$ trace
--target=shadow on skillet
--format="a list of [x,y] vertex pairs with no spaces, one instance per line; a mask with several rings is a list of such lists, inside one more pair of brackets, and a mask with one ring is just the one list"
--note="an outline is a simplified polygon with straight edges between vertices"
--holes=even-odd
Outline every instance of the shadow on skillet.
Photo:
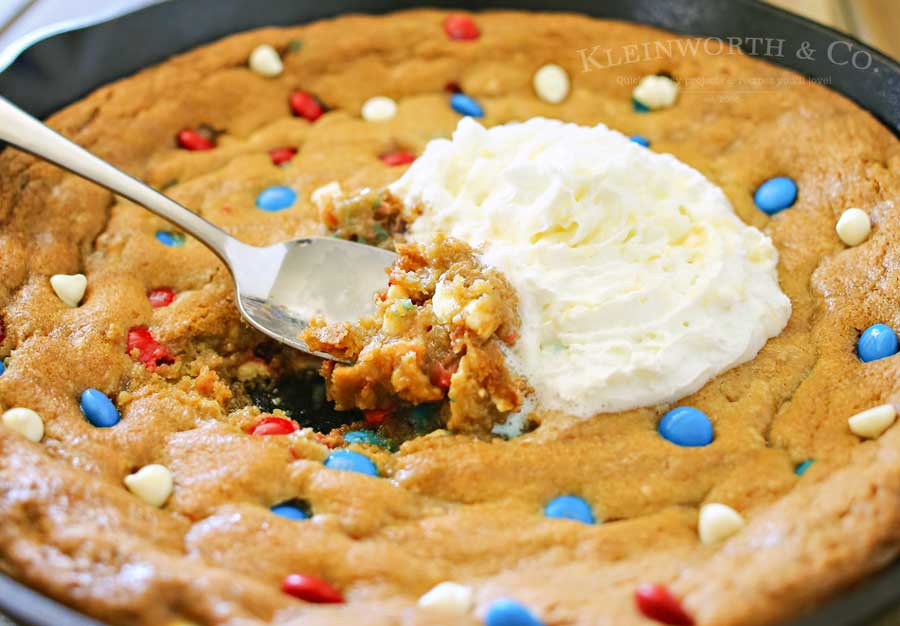
[[[249,2],[245,0],[173,0],[97,24],[71,25],[42,39],[26,41],[14,60],[14,52],[0,57],[0,63],[12,61],[0,75],[0,93],[41,119],[105,84],[181,52],[238,31],[269,25],[293,25],[348,12],[380,13],[419,6],[475,10],[492,8],[507,9],[570,11],[601,17],[645,23],[679,33],[703,36],[766,37],[795,42],[808,42],[813,50],[824,51],[834,42],[844,61],[857,51],[872,63],[863,70],[830,62],[824,54],[810,61],[792,54],[766,59],[815,79],[830,78],[829,87],[847,96],[877,117],[896,134],[900,134],[900,66],[879,52],[846,35],[755,0],[486,0],[429,0],[319,0],[314,3],[280,0]],[[900,605],[900,560],[794,623],[790,626],[864,626]],[[83,616],[0,574],[0,611],[24,626],[103,626],[99,622]]]

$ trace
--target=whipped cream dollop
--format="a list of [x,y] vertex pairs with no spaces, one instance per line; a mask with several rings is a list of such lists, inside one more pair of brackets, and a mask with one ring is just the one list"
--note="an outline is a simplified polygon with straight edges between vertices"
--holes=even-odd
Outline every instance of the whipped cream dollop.
[[769,338],[780,333],[791,314],[791,304],[778,285],[776,248],[762,232],[741,222],[721,189],[672,155],[656,153],[601,125],[588,127],[540,118],[486,129],[471,118],[462,118],[451,140],[434,140],[390,190],[409,206],[419,206],[423,212],[410,226],[409,237],[424,241],[439,231],[482,248],[481,261],[502,271],[519,294],[522,328],[510,361],[535,390],[537,405],[581,416],[671,402],[693,392],[720,373],[755,356]]

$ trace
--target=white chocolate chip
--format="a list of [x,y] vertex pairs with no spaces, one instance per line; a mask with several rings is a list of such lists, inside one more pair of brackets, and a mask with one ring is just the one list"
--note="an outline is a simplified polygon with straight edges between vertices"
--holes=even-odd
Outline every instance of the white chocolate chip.
[[731,507],[718,503],[710,503],[705,505],[700,509],[698,527],[699,534],[701,542],[706,545],[718,543],[730,537],[742,529],[745,524],[743,517]]
[[869,235],[871,231],[871,222],[867,213],[861,209],[857,208],[849,208],[842,213],[836,225],[836,231],[842,242],[849,246],[856,246],[862,243]]
[[173,487],[173,478],[171,472],[164,465],[152,464],[143,467],[135,473],[125,477],[124,482],[129,491],[136,495],[149,504],[156,507],[161,507],[172,493]]
[[418,606],[424,609],[449,616],[463,616],[470,611],[472,604],[472,590],[468,587],[454,582],[441,582],[418,599]]
[[535,91],[540,99],[550,103],[556,104],[562,102],[568,96],[570,89],[570,79],[564,68],[555,64],[547,64],[538,69],[533,78],[533,86]]
[[87,278],[82,274],[71,275],[57,274],[50,277],[50,282],[53,289],[62,302],[68,306],[74,308],[78,307],[84,295],[87,284]]
[[449,322],[460,310],[461,306],[456,297],[462,287],[462,277],[457,274],[452,281],[441,280],[436,286],[431,302],[433,310],[438,320],[444,323]]
[[311,200],[315,206],[321,209],[343,193],[340,184],[336,181],[332,181],[314,190],[311,195]]
[[392,301],[404,299],[409,298],[409,295],[405,288],[397,284],[391,284],[388,288],[386,295],[388,300]]
[[248,360],[240,365],[235,372],[239,381],[249,381],[258,378],[271,378],[272,373],[267,364],[258,360]]
[[32,410],[27,408],[17,407],[5,411],[2,416],[2,422],[4,426],[22,435],[33,442],[38,442],[43,438],[44,430],[44,426],[43,421],[39,414]]
[[393,99],[383,96],[377,96],[369,99],[362,105],[361,112],[362,117],[367,121],[376,122],[383,122],[391,119],[396,115],[397,107],[396,103]]
[[481,339],[485,340],[497,329],[498,323],[496,312],[498,305],[493,294],[486,294],[468,303],[463,310],[465,317],[464,321],[465,325],[477,334]]
[[867,409],[849,418],[848,422],[851,432],[861,437],[873,439],[878,437],[882,434],[894,423],[897,414],[894,405],[886,404]]
[[676,102],[679,91],[679,86],[675,81],[666,76],[653,75],[649,75],[642,78],[633,91],[632,97],[638,102],[651,109],[661,109],[671,107]]
[[251,53],[249,59],[249,66],[251,70],[260,75],[266,77],[275,77],[282,73],[283,69],[283,63],[277,51],[271,46],[267,44],[263,44],[256,47]]

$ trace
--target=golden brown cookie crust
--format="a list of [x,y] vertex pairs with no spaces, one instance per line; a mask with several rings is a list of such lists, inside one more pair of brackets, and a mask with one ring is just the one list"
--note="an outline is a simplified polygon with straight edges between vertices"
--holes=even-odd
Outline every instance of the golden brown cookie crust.
[[[242,430],[257,417],[252,408],[231,408],[207,372],[228,370],[256,339],[238,320],[229,277],[219,262],[195,240],[180,248],[163,248],[153,235],[165,222],[49,165],[9,149],[0,156],[0,306],[7,333],[0,350],[9,367],[0,380],[0,409],[26,405],[43,415],[47,435],[38,445],[0,428],[0,569],[97,618],[118,624],[158,625],[180,616],[202,624],[301,623],[305,624],[444,624],[415,606],[416,597],[444,579],[473,585],[478,613],[495,597],[514,596],[532,607],[547,624],[646,624],[633,607],[633,587],[642,582],[666,583],[702,625],[763,624],[797,614],[893,559],[900,544],[900,430],[893,428],[877,441],[862,443],[846,429],[848,415],[898,398],[898,358],[862,364],[853,351],[858,332],[877,321],[900,328],[900,208],[900,143],[886,128],[846,99],[820,86],[798,83],[745,89],[734,100],[685,89],[674,108],[640,116],[630,108],[631,86],[642,76],[667,70],[680,80],[704,77],[796,78],[790,73],[745,56],[697,54],[584,72],[577,50],[600,44],[612,48],[671,36],[656,29],[565,14],[486,13],[475,16],[482,34],[476,42],[449,42],[441,30],[442,12],[419,10],[382,17],[349,16],[296,28],[260,30],[229,37],[99,90],[49,119],[65,135],[170,194],[241,239],[257,245],[324,231],[307,194],[334,179],[346,189],[383,186],[401,173],[376,158],[391,148],[420,153],[429,139],[450,134],[458,121],[442,88],[453,80],[485,106],[488,125],[540,115],[643,134],[723,187],[742,220],[766,230],[780,251],[780,283],[794,305],[791,321],[752,361],[725,373],[685,400],[711,416],[717,439],[706,448],[674,448],[655,433],[663,406],[584,420],[541,414],[541,427],[517,439],[485,441],[461,435],[418,438],[393,455],[368,449],[384,479],[327,470],[321,464],[329,449],[311,437],[250,437]],[[715,500],[744,513],[749,526],[722,546],[701,546],[696,535],[697,506]],[[153,510],[123,489],[122,477],[148,462],[170,467],[176,488],[163,510]],[[309,606],[279,592],[281,578],[295,571],[325,578],[346,593],[346,605]],[[125,355],[125,332],[137,324],[148,326],[179,358],[154,374]],[[800,192],[796,206],[770,219],[753,205],[752,191],[776,174],[796,179]],[[561,64],[573,78],[572,94],[560,105],[544,104],[532,94],[531,74],[547,61]],[[112,429],[94,429],[79,413],[78,395],[90,386],[116,397],[124,419]],[[601,524],[587,525],[543,518],[542,505],[560,493],[575,493],[590,501]],[[850,205],[866,209],[876,226],[866,244],[846,250],[833,231],[838,215]],[[285,56],[285,74],[272,80],[256,76],[244,66],[251,49],[264,41],[283,51],[298,38],[303,48]],[[47,283],[51,273],[87,273],[89,290],[79,309],[62,306]],[[287,181],[300,192],[294,208],[270,215],[253,207],[260,189]],[[332,110],[313,125],[290,115],[287,96],[296,87],[317,94]],[[202,124],[224,131],[215,150],[195,154],[176,149],[176,132]],[[398,99],[398,117],[381,125],[357,117],[362,101],[376,94]],[[299,523],[273,516],[267,507],[298,496],[311,502],[316,518]],[[170,307],[153,310],[145,291],[165,284],[181,294]],[[288,145],[300,150],[286,168],[273,167],[265,150]],[[817,461],[800,480],[792,468],[810,457]]]

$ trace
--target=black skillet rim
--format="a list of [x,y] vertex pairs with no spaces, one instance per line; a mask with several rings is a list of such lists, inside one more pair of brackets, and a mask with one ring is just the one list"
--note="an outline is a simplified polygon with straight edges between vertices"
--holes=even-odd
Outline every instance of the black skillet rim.
[[[419,6],[469,9],[567,10],[650,24],[672,31],[705,36],[713,36],[746,31],[748,21],[764,25],[767,36],[795,34],[815,43],[845,42],[847,53],[860,51],[871,56],[875,71],[867,73],[844,66],[831,66],[836,79],[830,86],[870,111],[896,134],[900,129],[900,64],[854,38],[778,8],[752,0],[677,0],[614,0],[610,1],[572,0],[554,3],[549,0],[433,0],[425,3],[414,0],[320,0],[313,6],[301,7],[299,3],[274,0],[261,9],[258,5],[240,20],[240,31],[268,24],[301,23],[349,11],[377,13]],[[209,0],[184,0],[164,3],[98,21],[72,22],[24,42],[14,56],[8,53],[0,57],[10,61],[0,74],[0,92],[41,118],[103,84],[160,61],[170,55],[235,32],[233,20],[242,0],[216,0],[216,14],[208,13]],[[862,626],[900,604],[900,560],[795,621],[790,626]],[[0,573],[0,611],[24,626],[103,626],[99,623],[31,589]],[[98,61],[86,51],[91,39],[123,37],[136,34],[138,43],[152,19],[180,42],[163,50],[134,47],[118,58],[108,60],[103,66],[92,65],[93,80],[84,80],[84,64]],[[65,94],[52,97],[36,88],[63,77],[61,64],[52,64],[53,57],[64,58],[72,80],[62,81]],[[807,76],[823,76],[821,63],[808,64],[795,57],[775,62]],[[199,36],[190,24],[197,15],[212,18],[203,22],[205,30]],[[71,73],[74,58],[81,69]],[[718,27],[708,27],[708,20],[717,20]],[[47,70],[57,70],[54,77]]]

